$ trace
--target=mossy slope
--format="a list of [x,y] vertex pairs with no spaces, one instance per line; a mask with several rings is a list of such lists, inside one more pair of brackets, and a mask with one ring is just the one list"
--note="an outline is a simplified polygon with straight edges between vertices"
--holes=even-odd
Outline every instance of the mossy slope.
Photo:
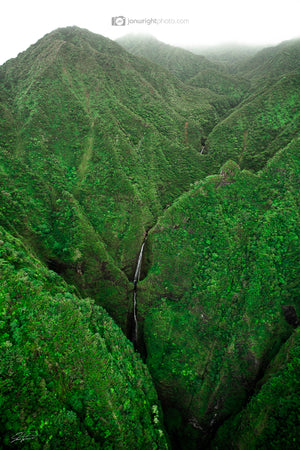
[[219,123],[212,131],[208,137],[205,150],[212,156],[212,165],[217,168],[220,163],[224,162],[224,158],[233,159],[238,162],[241,167],[256,171],[264,167],[268,160],[278,151],[283,148],[297,136],[299,131],[299,112],[300,100],[299,89],[300,71],[284,75],[278,80],[259,90],[245,100],[224,120]]
[[263,49],[243,64],[240,65],[238,72],[249,79],[251,79],[254,87],[258,87],[259,85],[269,81],[270,79],[277,80],[285,73],[291,73],[300,70],[300,38],[285,41],[274,47],[268,47]]
[[57,30],[47,35],[15,59],[8,61],[0,70],[0,93],[1,115],[0,119],[2,224],[26,238],[43,260],[86,294],[98,299],[101,292],[107,308],[123,327],[127,309],[128,280],[132,275],[143,235],[161,213],[164,207],[189,188],[189,184],[202,177],[201,136],[207,134],[217,121],[217,112],[200,90],[191,87],[183,89],[182,83],[157,65],[132,56],[117,44],[103,37],[75,27]]
[[[292,144],[278,154],[259,175],[240,170],[237,164],[229,160],[218,175],[208,177],[175,202],[160,219],[148,238],[148,257],[153,263],[145,280],[140,283],[139,301],[141,316],[145,317],[144,331],[148,355],[147,362],[166,407],[180,411],[186,427],[170,425],[173,434],[184,441],[193,427],[195,438],[205,444],[217,425],[230,415],[239,412],[261,373],[297,325],[300,309],[298,297],[299,281],[299,194],[297,188],[299,181],[299,140],[295,140]],[[294,321],[289,318],[285,311],[294,311]]]
[[221,70],[219,65],[210,61],[201,55],[197,55],[187,50],[169,45],[162,42],[151,36],[143,35],[127,35],[117,40],[118,43],[128,51],[134,55],[143,57],[158,64],[167,69],[182,81],[186,81],[199,73],[200,71],[210,69]]
[[272,362],[260,384],[260,388],[253,397],[245,409],[235,417],[227,421],[219,430],[212,447],[216,449],[243,449],[247,450],[262,449],[278,449],[287,448],[297,450],[300,444],[300,437],[299,421],[300,407],[298,399],[299,387],[299,363],[300,353],[299,330],[296,330],[286,343]]
[[[7,311],[3,317],[4,345],[3,374],[10,374],[3,382],[3,445],[12,445],[19,435],[31,438],[27,448],[45,446],[76,448],[78,437],[83,447],[126,448],[165,448],[156,397],[144,366],[105,311],[80,297],[93,296],[125,330],[132,285],[130,281],[145,232],[152,226],[146,246],[144,266],[138,292],[139,330],[142,338],[142,319],[149,368],[164,404],[168,429],[177,448],[195,448],[207,445],[218,427],[228,418],[215,441],[217,446],[229,430],[251,418],[248,432],[235,431],[234,440],[242,445],[253,428],[259,437],[250,444],[259,446],[277,427],[273,409],[267,409],[262,390],[256,392],[253,402],[243,409],[266,368],[286,340],[290,338],[299,322],[299,81],[298,65],[278,64],[286,59],[277,52],[272,73],[272,57],[263,70],[239,72],[250,80],[230,76],[213,64],[188,73],[184,84],[166,68],[128,53],[114,42],[74,26],[52,32],[23,53],[0,68],[0,211],[2,266],[1,298]],[[283,372],[296,363],[297,351],[285,360],[283,351],[290,349],[288,342],[280,354]],[[260,401],[266,425],[255,423],[252,412],[258,409]],[[277,362],[270,370],[270,380],[276,381]],[[63,276],[68,286],[47,266]],[[16,391],[20,401],[12,405]],[[287,427],[292,443],[295,436]],[[169,50],[172,62],[176,53]],[[274,395],[274,405],[281,401]],[[243,98],[243,102],[230,111]]]
[[121,331],[103,309],[95,305],[92,300],[79,298],[72,287],[68,286],[56,273],[50,271],[37,260],[20,241],[14,238],[1,227],[0,232],[0,258],[1,350],[0,381],[1,385],[0,442],[1,448],[15,448],[20,445],[25,449],[56,449],[143,448],[168,448],[163,432],[157,396],[147,369]]

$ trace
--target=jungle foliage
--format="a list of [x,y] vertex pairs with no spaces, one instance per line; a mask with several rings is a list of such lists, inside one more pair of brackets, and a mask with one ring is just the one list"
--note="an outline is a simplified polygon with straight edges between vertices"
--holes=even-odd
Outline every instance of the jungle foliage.
[[[53,448],[157,449],[238,448],[298,448],[299,379],[299,224],[299,171],[300,41],[291,41],[260,51],[254,56],[239,57],[229,66],[220,55],[213,60],[143,37],[126,37],[118,43],[75,26],[54,31],[0,68],[0,316],[2,356],[0,366],[0,445],[4,448],[46,449]],[[141,277],[138,287],[138,307],[140,356],[126,337],[132,299],[132,280],[141,243],[148,232]]]
[[[235,414],[241,409],[267,366],[297,326],[300,311],[299,296],[300,267],[299,262],[299,184],[300,180],[299,145],[299,139],[273,158],[262,172],[256,175],[246,170],[241,171],[236,163],[229,161],[221,168],[220,175],[210,176],[196,184],[170,207],[148,235],[151,263],[146,279],[142,282],[139,297],[140,311],[145,318],[144,329],[147,352],[147,364],[152,374],[163,402],[182,416],[178,429],[173,422],[169,422],[169,431],[184,443],[192,423],[201,431],[191,448],[197,448],[197,438],[204,444],[226,418]],[[281,392],[281,400],[296,394],[298,386],[290,383],[291,391]],[[295,399],[286,402],[284,414],[295,416],[293,409]],[[290,375],[286,367],[287,376],[293,378],[299,360],[296,352]],[[272,410],[268,418],[277,434],[277,422],[272,417]],[[298,437],[291,425],[286,439]],[[263,436],[265,445],[270,440],[267,433]],[[181,423],[186,422],[186,431]]]
[[1,387],[0,442],[1,448],[17,448],[32,449],[51,448],[55,449],[100,448],[106,449],[119,448],[168,448],[162,428],[157,395],[147,369],[121,331],[105,311],[88,298],[79,298],[74,287],[68,286],[61,277],[41,264],[20,241],[0,228],[0,256],[1,350],[0,379]]

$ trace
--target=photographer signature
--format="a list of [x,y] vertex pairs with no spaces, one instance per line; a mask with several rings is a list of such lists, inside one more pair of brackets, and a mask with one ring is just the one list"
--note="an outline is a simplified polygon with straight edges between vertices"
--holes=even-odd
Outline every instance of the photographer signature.
[[23,443],[23,442],[37,438],[37,434],[35,434],[27,432],[19,432],[11,438],[11,443]]

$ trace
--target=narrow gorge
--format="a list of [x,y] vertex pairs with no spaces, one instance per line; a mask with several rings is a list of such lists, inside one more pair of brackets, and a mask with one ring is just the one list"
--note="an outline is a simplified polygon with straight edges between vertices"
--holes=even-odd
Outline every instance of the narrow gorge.
[[140,277],[142,266],[142,262],[144,249],[146,242],[147,237],[147,233],[146,233],[140,250],[136,267],[133,280],[133,299],[131,311],[129,313],[129,325],[128,327],[130,331],[129,333],[129,337],[136,351],[137,351],[138,347],[138,316],[137,291],[138,291],[137,287]]
[[242,450],[300,448],[299,414],[300,220],[299,208],[300,162],[300,41],[295,39],[251,53],[227,52],[202,56],[144,36],[129,36],[116,42],[76,26],[55,30],[0,67],[0,341],[2,356],[0,364],[0,447],[13,450],[21,441],[27,449],[103,449]]

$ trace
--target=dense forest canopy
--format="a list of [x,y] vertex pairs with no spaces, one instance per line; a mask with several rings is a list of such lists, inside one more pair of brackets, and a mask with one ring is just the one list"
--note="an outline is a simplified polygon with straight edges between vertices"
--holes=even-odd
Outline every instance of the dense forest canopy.
[[[300,241],[299,236],[300,134],[300,40],[294,40],[255,52],[217,50],[213,56],[204,56],[142,36],[127,36],[115,42],[75,26],[53,31],[0,68],[0,278],[1,326],[0,401],[0,447],[32,449],[221,449],[299,449],[299,365],[300,361],[299,320]],[[138,348],[130,341],[133,288],[137,292]],[[134,287],[133,280],[141,245],[146,237],[139,284]]]

